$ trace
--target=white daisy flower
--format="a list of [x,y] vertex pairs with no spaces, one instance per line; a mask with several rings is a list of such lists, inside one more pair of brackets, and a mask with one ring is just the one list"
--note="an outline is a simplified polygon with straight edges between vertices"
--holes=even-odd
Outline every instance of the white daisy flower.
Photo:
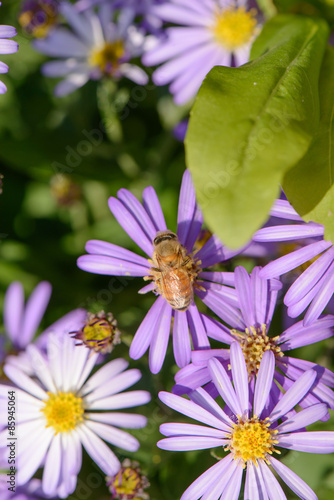
[[[6,363],[4,369],[5,374],[18,388],[7,385],[0,385],[0,403],[3,408],[7,405],[9,395],[14,391],[16,411],[16,439],[17,467],[16,482],[18,487],[29,481],[39,467],[44,467],[42,485],[45,494],[66,499],[76,488],[77,476],[82,466],[82,446],[101,469],[105,475],[112,476],[119,471],[121,464],[114,453],[104,441],[131,452],[136,451],[139,447],[139,440],[117,427],[143,428],[148,420],[142,415],[119,412],[117,410],[145,404],[150,400],[150,394],[143,390],[120,392],[136,383],[141,377],[140,371],[136,369],[126,370],[128,362],[123,359],[115,359],[105,365],[87,380],[96,362],[98,355],[82,347],[75,346],[75,341],[68,336],[58,336],[51,333],[48,340],[47,359],[36,346],[31,345],[26,349],[34,369],[33,379],[18,367]],[[8,443],[8,428],[0,433],[0,447],[6,447]],[[3,417],[7,413],[2,411]]]

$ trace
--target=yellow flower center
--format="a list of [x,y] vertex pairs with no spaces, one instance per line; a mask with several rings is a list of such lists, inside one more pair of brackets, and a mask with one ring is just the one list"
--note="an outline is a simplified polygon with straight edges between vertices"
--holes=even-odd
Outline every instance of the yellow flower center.
[[267,419],[263,421],[259,420],[257,416],[255,416],[250,419],[243,420],[239,418],[239,422],[234,425],[230,442],[228,448],[233,454],[235,460],[241,460],[244,465],[249,461],[255,464],[257,460],[261,459],[266,460],[267,453],[271,455],[274,452],[281,453],[273,447],[279,442],[274,438],[278,431],[269,429],[270,423]]
[[244,355],[248,373],[250,377],[257,374],[262,358],[264,352],[270,350],[274,353],[275,357],[281,357],[284,355],[277,343],[279,337],[270,338],[267,334],[266,325],[262,324],[260,328],[251,327],[250,329],[246,328],[244,332],[239,332],[235,330],[231,330],[232,335],[234,336],[239,343],[242,349]]
[[247,12],[244,6],[235,8],[231,7],[218,12],[216,16],[215,22],[212,28],[213,34],[217,42],[218,42],[230,51],[233,51],[240,48],[251,41],[255,35],[257,30],[256,31],[257,22],[255,17],[256,11],[253,9]]
[[125,52],[124,44],[122,40],[117,40],[114,42],[106,42],[104,46],[97,48],[93,49],[89,57],[88,62],[92,67],[98,67],[102,73],[106,75],[111,76],[116,72],[120,65],[120,59],[124,56]]
[[83,420],[84,411],[82,398],[78,397],[71,392],[67,393],[60,392],[56,394],[48,393],[49,398],[45,403],[45,407],[41,410],[45,415],[47,422],[46,427],[53,427],[57,434],[71,431],[79,424],[84,421]]
[[112,485],[115,491],[118,496],[135,494],[141,487],[141,479],[139,473],[131,467],[121,468],[120,472],[115,476],[114,480]]
[[26,10],[20,13],[18,20],[23,29],[27,31],[30,34],[37,38],[45,38],[49,32],[52,27],[56,24],[58,17],[58,8],[56,2],[50,4],[42,2],[36,2],[31,6],[30,10]]

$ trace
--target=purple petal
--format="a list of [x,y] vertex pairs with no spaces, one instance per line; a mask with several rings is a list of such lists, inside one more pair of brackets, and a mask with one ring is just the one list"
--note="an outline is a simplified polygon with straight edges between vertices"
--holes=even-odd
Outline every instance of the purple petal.
[[3,54],[12,54],[17,52],[19,47],[18,43],[12,40],[10,40],[0,39],[0,53]]
[[244,331],[245,325],[242,319],[242,315],[235,304],[231,302],[231,296],[229,291],[228,295],[222,285],[218,291],[214,285],[211,285],[208,289],[207,284],[203,283],[203,287],[207,289],[204,293],[202,290],[195,290],[196,293],[206,305],[230,326],[239,330]]
[[9,38],[13,37],[17,35],[17,31],[14,27],[7,25],[0,25],[0,38]]
[[200,280],[203,280],[212,282],[222,284],[229,286],[235,286],[235,276],[234,272],[211,272],[205,271],[207,272],[201,272],[198,276]]
[[328,315],[314,322],[311,326],[304,326],[302,321],[297,322],[280,335],[279,340],[282,351],[290,350],[307,345],[326,339],[333,336],[334,316]]
[[26,304],[26,305],[22,320],[20,336],[17,343],[23,348],[29,344],[37,330],[42,319],[50,299],[52,288],[49,282],[44,281],[39,283],[32,292]]
[[327,404],[323,403],[319,403],[311,406],[303,410],[292,417],[286,420],[276,427],[280,434],[289,432],[293,432],[299,430],[320,420],[328,414]]
[[165,220],[157,194],[152,186],[149,186],[144,189],[143,194],[143,206],[147,213],[150,217],[153,224],[157,232],[167,230],[167,228]]
[[211,467],[207,470],[192,483],[183,494],[180,500],[196,500],[202,496],[207,491],[211,489],[212,485],[216,483],[218,477],[222,477],[229,478],[230,474],[226,474],[227,469],[236,465],[230,454],[223,459],[216,463]]
[[296,474],[283,464],[283,463],[272,457],[270,457],[269,460],[272,466],[277,473],[296,495],[303,499],[308,500],[318,500],[318,498],[311,488]]
[[131,192],[126,189],[122,188],[117,193],[118,198],[132,215],[136,220],[151,242],[156,236],[156,229],[150,217],[144,208],[135,196]]
[[211,17],[210,12],[203,16],[203,11],[200,13],[194,9],[185,8],[185,7],[181,5],[170,4],[166,4],[160,5],[155,8],[154,11],[159,17],[165,21],[177,24],[187,25],[194,26],[205,26],[208,22],[212,21]]
[[265,484],[263,478],[260,468],[256,466],[251,462],[248,462],[247,465],[246,477],[245,488],[245,498],[251,500],[268,500],[267,489]]
[[230,433],[234,424],[230,418],[218,404],[213,397],[208,394],[207,390],[202,388],[198,388],[193,391],[189,395],[192,401],[199,405],[208,411],[213,415],[226,424],[225,426],[221,423],[219,428],[225,430],[229,429]]
[[254,408],[254,415],[260,417],[268,399],[270,391],[272,386],[274,374],[275,366],[275,357],[272,351],[266,351],[263,355],[260,366],[257,376],[255,388],[253,408]]
[[262,462],[263,461],[258,461],[259,466],[267,491],[269,495],[270,500],[286,500],[286,497],[280,485],[275,477],[270,470],[266,463]]
[[77,263],[78,267],[83,270],[89,272],[96,274],[118,276],[124,276],[143,277],[149,275],[149,268],[128,261],[101,255],[84,255],[78,258]]
[[[225,370],[219,362],[219,361],[213,358],[208,361],[208,366],[214,383],[221,396],[226,403],[236,415],[242,416],[243,410],[241,406],[237,396],[228,376]],[[239,368],[242,369],[242,367]]]
[[255,320],[258,325],[264,324],[269,326],[273,315],[276,303],[278,291],[281,289],[282,285],[279,281],[273,279],[269,281],[260,277],[261,267],[255,267],[251,274],[251,294],[255,316]]
[[325,308],[332,297],[334,293],[334,261],[326,273],[326,277],[323,283],[321,289],[317,294],[313,300],[306,314],[304,319],[304,323],[306,326],[311,324],[318,318]]
[[172,309],[170,305],[165,301],[159,317],[157,322],[155,326],[155,331],[151,341],[149,355],[149,366],[152,373],[155,374],[159,372],[163,364],[165,357],[167,349],[170,334],[172,313]]
[[[314,363],[289,356],[288,358],[281,358],[284,363],[288,362],[288,368],[292,366],[293,367],[301,371],[305,371],[317,367],[318,365]],[[334,373],[327,368],[321,367],[321,381],[325,384],[330,386],[334,388]],[[288,369],[287,372],[288,374]]]
[[178,229],[177,232],[180,242],[191,252],[195,242],[201,229],[202,223],[203,222],[202,215],[196,203],[195,192],[190,172],[186,170],[183,176],[180,192],[177,225]]
[[218,263],[228,260],[241,252],[240,249],[232,251],[224,247],[216,235],[212,235],[211,237],[199,251],[194,256],[201,261],[202,268],[206,268]]
[[175,360],[177,365],[182,368],[183,367],[190,363],[191,351],[190,338],[187,318],[187,314],[183,312],[178,311],[174,311],[173,336],[173,348]]
[[270,421],[276,421],[295,406],[305,396],[312,386],[316,378],[317,374],[314,370],[308,370],[289,388],[282,398],[275,407],[269,416]]
[[302,432],[289,434],[285,434],[277,436],[277,438],[279,441],[278,446],[299,451],[311,453],[318,453],[322,454],[327,453],[334,453],[334,432],[318,431],[310,431],[308,432]]
[[295,220],[297,221],[301,221],[303,220],[298,214],[292,206],[287,200],[283,200],[279,199],[274,202],[274,205],[270,211],[270,215],[273,216],[285,219]]
[[310,290],[314,287],[328,269],[334,258],[334,248],[330,248],[306,269],[296,280],[285,295],[284,303],[288,306],[292,305],[298,301]]
[[138,255],[133,252],[116,245],[106,242],[98,240],[91,240],[86,243],[85,250],[90,254],[94,254],[107,256],[124,261],[130,262],[146,268],[150,267],[148,260],[143,257]]
[[151,343],[152,337],[156,329],[156,325],[160,317],[165,304],[165,299],[160,295],[149,310],[134,336],[133,340],[130,347],[129,354],[132,359],[138,359],[143,356],[146,351]]
[[248,418],[249,401],[248,378],[248,374],[244,357],[242,350],[238,342],[233,342],[230,347],[230,351],[232,374],[233,381],[235,390],[241,406],[242,410],[242,414]]
[[219,419],[210,412],[200,406],[192,401],[176,395],[165,392],[159,392],[159,399],[165,404],[174,410],[187,416],[198,421],[221,430],[226,431],[226,424]]
[[[191,355],[192,361],[195,365],[203,366],[207,367],[208,360],[214,357],[220,360],[220,362],[230,362],[230,353],[228,349],[207,349],[205,350],[192,351]],[[232,338],[232,342],[234,341]]]
[[4,302],[3,310],[4,320],[5,329],[14,345],[18,345],[24,311],[24,292],[22,284],[19,282],[13,282],[8,288],[5,295]]
[[201,314],[202,321],[208,337],[209,337],[220,342],[223,342],[229,345],[235,340],[231,334],[230,329],[216,320],[204,314]]
[[152,282],[147,285],[141,288],[138,292],[138,294],[145,294],[151,291],[155,290],[156,286],[155,282]]
[[323,285],[326,280],[326,275],[323,275],[316,285],[303,296],[299,301],[288,307],[288,314],[289,316],[294,318],[300,315],[312,301],[319,291],[321,291]]
[[160,433],[167,437],[176,436],[194,436],[211,437],[219,439],[226,439],[227,435],[224,431],[212,428],[194,424],[180,423],[167,423],[160,425],[159,429]]
[[283,225],[272,226],[261,229],[257,231],[253,237],[253,241],[264,242],[284,241],[299,240],[305,238],[312,238],[322,236],[324,235],[324,226],[312,223],[307,224]]
[[205,367],[201,368],[191,364],[190,364],[179,370],[175,377],[176,384],[172,389],[172,393],[180,395],[189,394],[191,391],[204,386],[210,382],[211,382],[211,377],[207,368]]
[[210,487],[209,487],[201,498],[201,500],[219,500],[222,496],[229,483],[230,479],[234,472],[237,466],[236,462],[232,460],[224,470],[223,474],[220,473],[212,483]]
[[[154,227],[150,234],[153,234],[152,238],[149,237],[146,232],[145,233],[137,220],[121,201],[111,196],[108,201],[109,208],[121,226],[126,232],[141,249],[151,258],[153,254],[153,248],[152,241],[156,233]],[[150,228],[152,224],[150,220]]]
[[238,500],[240,492],[243,473],[243,467],[239,464],[238,463],[234,470],[232,475],[229,476],[229,479],[221,497],[221,500]]
[[308,245],[292,252],[279,258],[265,266],[260,273],[261,278],[271,278],[279,276],[301,265],[315,257],[330,247],[333,243],[321,240],[323,241],[314,242]]
[[223,446],[228,443],[226,440],[199,436],[180,436],[176,437],[172,437],[163,439],[157,442],[157,446],[163,450],[176,451],[185,451],[205,449],[221,446]]
[[197,306],[193,302],[188,309],[186,313],[194,349],[205,348],[210,346],[206,330],[203,323],[203,315],[199,313]]
[[246,270],[243,267],[239,266],[235,270],[235,286],[239,300],[239,304],[245,324],[249,327],[255,325],[255,320],[254,316],[253,303],[251,291],[251,281],[249,276]]

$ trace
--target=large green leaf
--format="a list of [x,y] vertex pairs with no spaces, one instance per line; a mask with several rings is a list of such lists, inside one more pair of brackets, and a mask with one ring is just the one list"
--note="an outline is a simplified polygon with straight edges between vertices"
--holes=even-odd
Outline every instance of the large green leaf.
[[279,185],[285,172],[291,168],[305,155],[319,122],[318,78],[329,29],[324,21],[289,15],[282,15],[271,19],[266,25],[253,47],[253,61],[239,68],[217,67],[210,71],[201,88],[192,111],[186,141],[186,155],[188,167],[192,173],[197,195],[207,223],[229,248],[236,248],[246,243],[257,228],[263,224],[274,200],[279,192]]
[[334,84],[334,49],[328,46],[320,76],[319,86],[320,102],[320,124],[316,135],[307,153],[298,164],[286,174],[283,185],[288,198],[295,208],[306,221],[312,220],[325,225],[325,238],[334,241]]

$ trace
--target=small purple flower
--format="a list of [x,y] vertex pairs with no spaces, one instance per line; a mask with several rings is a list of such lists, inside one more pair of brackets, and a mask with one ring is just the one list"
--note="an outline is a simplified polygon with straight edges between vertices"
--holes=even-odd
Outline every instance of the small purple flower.
[[[312,369],[317,375],[317,382],[309,393],[299,404],[304,407],[320,402],[325,402],[330,408],[334,409],[334,394],[331,388],[334,388],[334,373],[327,369],[309,361],[302,360],[285,355],[291,350],[323,340],[334,336],[334,315],[327,315],[317,320],[310,326],[304,326],[302,321],[296,323],[285,330],[282,334],[269,337],[269,330],[276,303],[277,295],[281,285],[279,281],[275,279],[267,280],[260,278],[261,268],[254,268],[250,276],[243,267],[237,267],[235,271],[235,289],[237,297],[240,317],[243,324],[242,328],[230,329],[213,319],[203,315],[203,325],[211,338],[229,345],[236,341],[240,344],[244,354],[249,378],[252,384],[257,373],[264,353],[269,350],[275,355],[275,379],[284,390],[288,390],[299,377],[307,370]],[[192,351],[192,364],[180,369],[175,377],[176,385],[172,390],[179,395],[201,386],[206,386],[207,391],[215,397],[217,394],[213,385],[208,364],[208,360],[214,357],[227,369],[230,362],[230,349],[204,349]]]
[[240,66],[248,61],[251,44],[259,32],[254,9],[247,12],[244,0],[212,0],[208,1],[198,0],[172,0],[160,6],[155,7],[154,11],[163,21],[180,25],[176,27],[170,27],[165,30],[166,37],[159,38],[156,45],[143,56],[143,63],[148,66],[164,63],[153,74],[153,80],[156,85],[170,84],[169,90],[174,96],[175,104],[181,104],[185,103],[195,96],[206,74],[216,65],[229,66]]
[[[50,299],[52,288],[49,282],[43,281],[38,284],[33,291],[25,305],[24,298],[24,290],[21,282],[13,282],[8,288],[5,295],[3,312],[4,320],[5,333],[9,340],[9,344],[3,336],[3,341],[0,350],[0,362],[2,363],[6,357],[6,362],[16,365],[30,372],[31,368],[25,353],[23,351],[33,341]],[[83,309],[76,309],[61,318],[49,327],[35,340],[35,344],[44,349],[47,335],[51,331],[59,335],[80,327],[86,316],[86,311]],[[19,355],[12,355],[13,352]]]
[[304,325],[309,325],[320,316],[333,295],[334,285],[334,246],[332,242],[324,240],[324,227],[320,224],[310,222],[306,224],[289,203],[284,200],[277,200],[269,215],[289,220],[286,225],[267,227],[258,230],[253,237],[254,241],[262,242],[303,241],[302,247],[266,265],[261,272],[261,277],[266,278],[277,277],[294,269],[310,261],[315,260],[296,280],[290,287],[284,298],[284,302],[287,306],[289,316],[296,318],[308,307],[304,320]]
[[[40,349],[33,345],[28,346],[27,354],[34,372],[30,378],[20,367],[9,364],[4,365],[4,371],[9,380],[17,387],[0,385],[0,404],[7,403],[11,391],[15,391],[16,407],[16,433],[20,444],[17,451],[16,464],[17,468],[16,481],[17,486],[23,486],[34,474],[38,468],[43,467],[42,487],[45,494],[62,498],[66,498],[75,490],[77,479],[82,463],[82,446],[105,474],[111,476],[117,473],[121,466],[117,457],[104,441],[131,452],[137,451],[140,443],[131,435],[118,428],[143,428],[148,420],[142,415],[125,413],[118,410],[145,404],[150,400],[150,393],[141,390],[122,392],[137,382],[141,377],[140,371],[136,369],[127,370],[128,362],[123,359],[115,359],[105,365],[88,378],[96,363],[99,354],[82,347],[75,346],[75,341],[68,336],[61,336],[50,333],[48,337],[46,358]],[[0,447],[5,448],[8,442],[8,428],[0,432]]]
[[[19,47],[17,42],[7,39],[13,37],[17,35],[17,31],[14,27],[6,25],[0,25],[0,54],[12,54],[17,52]],[[0,74],[7,73],[9,69],[8,65],[0,61]],[[0,80],[0,94],[4,94],[7,90],[6,85]],[[0,4],[1,7],[1,1]]]
[[23,29],[29,34],[37,38],[44,38],[49,33],[50,29],[56,25],[58,21],[59,7],[59,0],[25,0],[22,5],[19,16],[19,22]]
[[168,423],[160,425],[160,432],[167,437],[156,444],[162,449],[177,451],[195,450],[219,447],[228,454],[195,480],[182,495],[181,500],[215,499],[238,500],[244,468],[246,471],[244,500],[253,500],[261,498],[280,499],[286,498],[280,485],[267,465],[271,465],[275,471],[297,496],[305,500],[316,500],[317,496],[305,482],[272,455],[281,452],[276,448],[282,448],[311,453],[334,453],[334,432],[306,432],[305,427],[325,417],[328,412],[326,404],[319,403],[297,413],[291,411],[307,394],[314,383],[317,374],[312,370],[306,371],[289,389],[283,396],[276,398],[274,377],[275,363],[275,356],[270,350],[264,353],[256,380],[254,391],[250,389],[248,382],[248,373],[241,347],[236,342],[231,345],[231,368],[233,385],[226,371],[216,359],[209,360],[209,369],[216,388],[226,405],[224,409],[203,389],[197,389],[190,394],[190,401],[179,396],[164,392],[159,393],[160,400],[171,408],[206,425],[198,425],[183,423]]
[[[233,284],[233,273],[203,272],[201,269],[230,258],[239,252],[225,249],[214,234],[194,256],[191,253],[202,227],[203,218],[195,199],[195,193],[190,174],[187,170],[183,177],[179,201],[177,232],[178,239],[190,260],[194,292],[207,306],[227,320],[237,314],[235,303],[235,291],[224,285]],[[150,346],[149,359],[150,370],[154,373],[159,372],[164,361],[170,334],[171,323],[173,317],[173,346],[176,363],[181,367],[189,364],[191,349],[189,329],[194,348],[209,347],[207,335],[202,323],[201,315],[193,301],[186,311],[177,310],[172,307],[161,293],[147,314],[136,333],[130,348],[130,356],[134,359],[139,359]],[[143,191],[143,205],[126,189],[118,190],[118,198],[110,197],[109,208],[119,223],[139,247],[152,259],[154,251],[153,242],[159,231],[168,231],[159,201],[153,187],[148,187]],[[78,258],[78,267],[86,271],[98,274],[151,278],[158,273],[152,266],[152,261],[120,247],[103,241],[91,240],[86,245],[86,251],[90,254]],[[155,292],[160,294],[159,281],[153,279],[151,283],[144,287],[139,293]],[[236,322],[236,327],[241,323]]]
[[63,1],[60,5],[60,12],[70,26],[71,30],[63,27],[58,27],[52,30],[46,39],[34,41],[34,47],[39,51],[47,55],[59,58],[58,60],[49,62],[44,65],[42,70],[45,75],[51,77],[66,77],[55,87],[55,95],[64,96],[82,86],[90,79],[96,80],[107,77],[117,80],[123,77],[128,78],[139,85],[145,85],[148,81],[148,75],[139,67],[130,63],[131,59],[142,54],[144,41],[144,37],[131,23],[127,17],[120,15],[117,19],[113,19],[115,14],[110,4],[102,4],[97,14],[92,10],[88,10],[82,13],[77,12],[74,6]]

